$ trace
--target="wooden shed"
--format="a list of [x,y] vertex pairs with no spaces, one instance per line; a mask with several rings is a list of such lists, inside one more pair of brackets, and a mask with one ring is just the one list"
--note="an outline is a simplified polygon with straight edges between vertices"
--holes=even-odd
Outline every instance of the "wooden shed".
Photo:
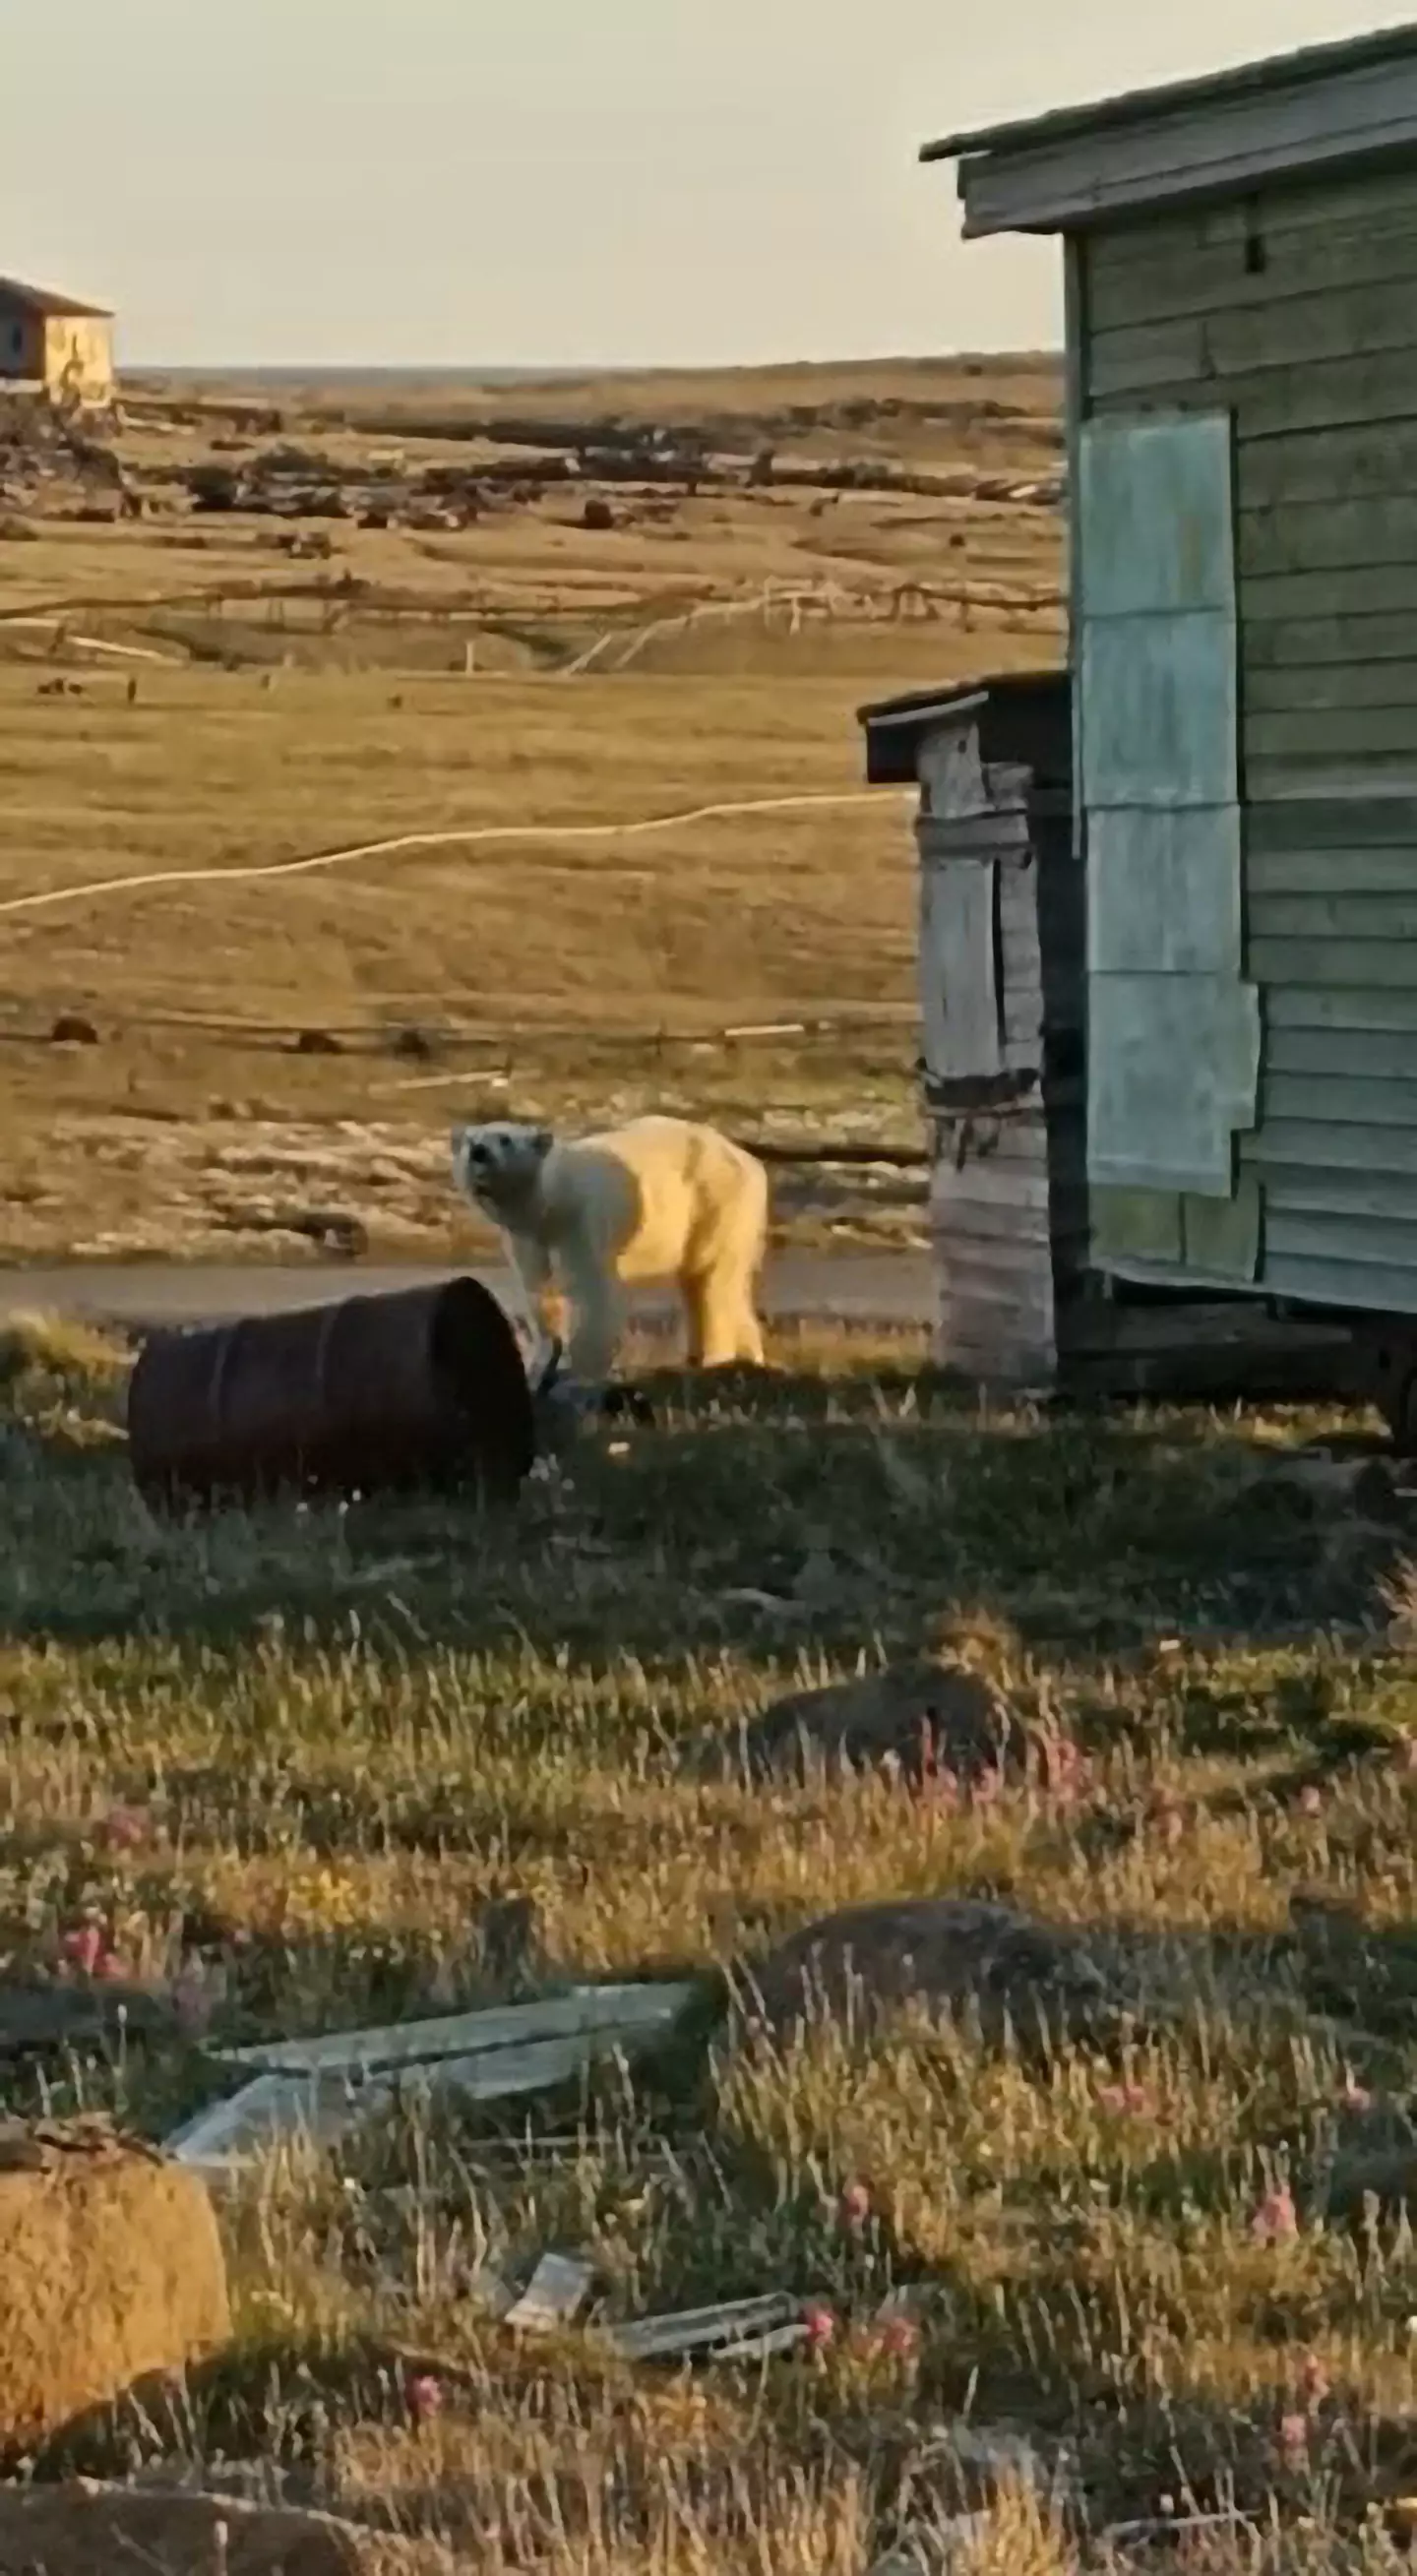
[[1066,283],[1074,832],[1087,892],[1087,1161],[1093,1266],[1116,1281],[1214,1288],[1357,1318],[1364,1326],[1394,1423],[1417,1431],[1417,25],[933,144],[923,157],[957,161],[966,234],[1059,233]]
[[861,710],[870,784],[918,783],[918,971],[922,1036],[921,1093],[931,1133],[930,1228],[938,1279],[940,1356],[983,1381],[1052,1383],[1086,1244],[1083,1114],[1083,880],[1072,854],[1070,691],[1066,672],[997,676],[937,693],[918,693]]
[[103,407],[112,401],[115,389],[112,315],[105,309],[10,278],[0,278],[0,383],[10,383],[86,406]]
[[1086,1128],[1087,1009],[1085,875],[1073,852],[1072,691],[1066,670],[991,675],[935,692],[917,692],[861,709],[869,784],[917,784],[919,1078],[930,1143],[930,1229],[938,1289],[937,1358],[977,1383],[994,1387],[1209,1394],[1333,1392],[1346,1336],[1276,1318],[1268,1305],[1199,1284],[1107,1281],[1091,1263]]

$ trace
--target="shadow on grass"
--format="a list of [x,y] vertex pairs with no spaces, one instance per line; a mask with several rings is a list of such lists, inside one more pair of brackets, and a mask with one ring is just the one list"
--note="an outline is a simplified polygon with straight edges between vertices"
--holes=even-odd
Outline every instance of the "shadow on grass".
[[[1201,1412],[984,1412],[928,1373],[881,1370],[839,1378],[743,1373],[717,1383],[661,1373],[646,1382],[659,1417],[652,1427],[616,1424],[589,1436],[500,1513],[423,1497],[153,1521],[133,1493],[122,1446],[84,1447],[71,1426],[12,1425],[5,1436],[9,1544],[0,1574],[0,1635],[40,1642],[165,1639],[223,1651],[278,1634],[292,1653],[351,1632],[386,1638],[390,1652],[523,1647],[544,1658],[571,1653],[588,1673],[631,1661],[659,1673],[726,1652],[776,1669],[814,1652],[921,1651],[952,1616],[1007,1622],[1022,1643],[1114,1653],[1172,1635],[1219,1643],[1277,1641],[1364,1619],[1405,1535],[1355,1522],[1256,1476],[1256,1447],[1243,1424]],[[1313,1425],[1291,1415],[1267,1426],[1282,1442]]]

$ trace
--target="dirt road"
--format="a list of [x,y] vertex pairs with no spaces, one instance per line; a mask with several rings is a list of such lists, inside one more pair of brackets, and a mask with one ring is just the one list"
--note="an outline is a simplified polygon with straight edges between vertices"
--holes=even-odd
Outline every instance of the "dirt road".
[[[49,1311],[133,1330],[219,1322],[246,1314],[270,1313],[360,1294],[380,1293],[453,1274],[437,1266],[309,1263],[296,1266],[153,1264],[58,1264],[0,1269],[0,1316]],[[761,1305],[769,1321],[835,1321],[887,1327],[925,1326],[933,1319],[935,1298],[930,1258],[924,1253],[787,1252],[770,1260],[763,1282]],[[666,1298],[652,1293],[634,1300],[634,1312],[646,1318],[666,1311]],[[479,1267],[473,1273],[504,1297],[509,1284],[504,1271]]]

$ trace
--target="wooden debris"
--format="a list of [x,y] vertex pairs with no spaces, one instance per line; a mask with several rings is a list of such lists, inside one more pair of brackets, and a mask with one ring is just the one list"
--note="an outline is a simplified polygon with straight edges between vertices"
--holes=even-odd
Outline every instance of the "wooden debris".
[[552,2253],[541,2256],[526,2288],[505,2311],[502,2322],[519,2333],[547,2333],[571,2324],[587,2303],[594,2281],[594,2264],[583,2258]]
[[489,2102],[556,2088],[586,2073],[602,2054],[640,2055],[670,2033],[699,1993],[696,1983],[685,1982],[580,1988],[540,2002],[212,2052],[216,2064],[261,2070],[235,2096],[195,2116],[166,2141],[171,2154],[215,2181],[227,2179],[286,2139],[331,2146],[351,2128],[393,2104],[403,2083],[468,2102]]
[[414,2064],[422,2065],[562,2038],[582,2043],[604,2039],[612,2045],[668,2030],[697,1995],[697,1987],[688,1981],[581,1987],[541,2001],[298,2039],[275,2039],[212,2054],[222,2064],[309,2074],[356,2074]]
[[668,2360],[693,2357],[719,2360],[765,2358],[806,2341],[809,2330],[803,2316],[801,2301],[784,2292],[631,2321],[606,2328],[606,2338],[622,2358],[633,2361]]

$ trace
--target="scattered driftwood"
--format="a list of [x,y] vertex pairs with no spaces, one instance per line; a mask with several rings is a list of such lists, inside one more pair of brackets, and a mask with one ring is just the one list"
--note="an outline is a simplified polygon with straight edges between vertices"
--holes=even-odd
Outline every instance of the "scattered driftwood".
[[552,2253],[542,2255],[525,2289],[504,2311],[503,2322],[512,2330],[523,2333],[550,2333],[573,2322],[588,2302],[594,2282],[594,2265],[583,2258]]
[[773,2293],[702,2308],[633,2320],[601,2330],[620,2358],[635,2362],[700,2359],[721,2361],[765,2359],[803,2345],[812,2332],[800,2300],[787,2293]]
[[211,2204],[192,2176],[146,2145],[129,2140],[99,2121],[7,2125],[0,2136],[0,2448],[10,2455],[27,2450],[77,2416],[154,2372],[177,2369],[223,2345],[231,2332],[224,2263]]
[[297,2040],[277,2040],[213,2054],[214,2064],[254,2071],[240,2092],[183,2124],[167,2142],[172,2156],[215,2182],[228,2181],[285,2141],[327,2147],[396,2099],[402,2081],[467,2102],[489,2102],[550,2090],[583,2077],[607,2054],[634,2061],[670,2039],[701,1991],[697,1983],[585,1987],[539,2002]]

